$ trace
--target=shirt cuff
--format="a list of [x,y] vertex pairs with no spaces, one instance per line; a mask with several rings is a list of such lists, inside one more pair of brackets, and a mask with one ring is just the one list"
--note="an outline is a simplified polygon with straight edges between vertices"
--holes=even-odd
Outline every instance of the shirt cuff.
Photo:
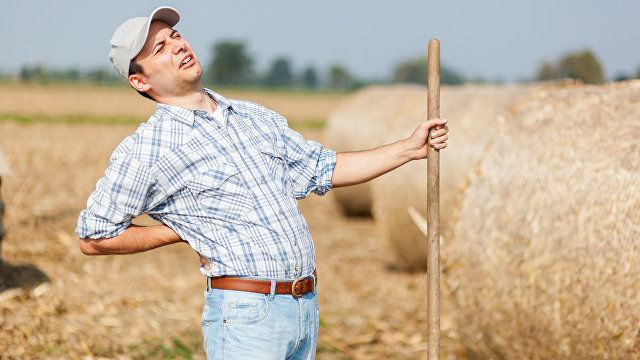
[[336,162],[336,152],[329,149],[323,148],[321,152],[318,164],[319,174],[320,175],[317,180],[317,184],[313,192],[318,195],[324,195],[333,187],[331,182]]
[[127,221],[120,223],[113,223],[103,218],[92,215],[85,209],[80,214],[75,231],[79,238],[90,238],[94,239],[111,238],[121,234],[131,225],[131,221]]

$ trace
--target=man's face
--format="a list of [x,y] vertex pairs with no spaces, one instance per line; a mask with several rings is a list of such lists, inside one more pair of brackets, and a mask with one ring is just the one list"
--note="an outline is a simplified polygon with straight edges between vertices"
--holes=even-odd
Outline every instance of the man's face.
[[148,37],[142,50],[135,58],[136,62],[144,69],[144,79],[150,86],[149,94],[157,96],[178,96],[189,90],[195,89],[199,90],[202,68],[198,60],[187,41],[181,37],[179,33],[164,22],[158,21],[153,21],[150,26]]

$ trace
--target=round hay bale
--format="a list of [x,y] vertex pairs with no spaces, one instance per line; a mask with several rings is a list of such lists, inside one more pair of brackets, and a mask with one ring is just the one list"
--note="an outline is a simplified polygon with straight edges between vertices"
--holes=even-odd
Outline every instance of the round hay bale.
[[[356,151],[370,149],[382,145],[383,133],[388,126],[392,118],[404,107],[406,102],[416,97],[425,96],[427,87],[417,85],[404,84],[400,85],[382,85],[370,86],[356,92],[352,95],[330,114],[324,134],[323,142],[327,147],[340,152]],[[370,185],[366,183],[343,188],[337,188],[332,191],[336,199],[346,215],[351,216],[371,216],[371,204]]]
[[569,88],[543,93],[513,114],[483,155],[464,194],[451,245],[446,247],[445,282],[452,294],[460,339],[474,357],[485,359],[638,359],[640,354],[640,176],[640,81],[606,85]]
[[[453,227],[454,209],[457,202],[457,195],[468,173],[473,167],[492,135],[497,130],[498,118],[504,113],[519,99],[532,91],[532,85],[475,85],[470,84],[462,86],[441,87],[441,115],[450,119],[451,136],[448,148],[440,152],[440,233],[444,239],[451,237]],[[426,162],[421,161],[410,163],[373,181],[373,214],[382,231],[404,267],[410,269],[425,269],[427,257],[426,237],[410,218],[407,210],[411,206],[426,217]],[[390,142],[409,136],[421,121],[426,120],[426,92],[413,103],[411,107],[394,119],[390,128],[385,132],[387,136],[383,142]]]

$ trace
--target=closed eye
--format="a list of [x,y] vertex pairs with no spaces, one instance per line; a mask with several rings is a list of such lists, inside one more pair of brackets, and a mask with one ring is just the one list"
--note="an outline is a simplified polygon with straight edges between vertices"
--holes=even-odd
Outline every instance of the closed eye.
[[164,48],[165,42],[166,41],[162,40],[155,45],[154,50],[154,54],[156,54],[160,52]]
[[[160,53],[164,48],[164,46],[166,42],[165,40],[161,40],[155,44],[154,49],[154,55]],[[175,30],[174,29],[170,35],[170,37],[173,39],[178,39],[181,37],[179,33]]]

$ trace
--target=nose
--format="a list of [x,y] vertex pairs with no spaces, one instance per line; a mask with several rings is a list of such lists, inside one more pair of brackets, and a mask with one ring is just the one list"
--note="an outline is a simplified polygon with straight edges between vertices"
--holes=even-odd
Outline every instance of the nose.
[[178,54],[182,52],[186,51],[186,41],[181,37],[177,39],[172,39],[172,51],[174,54]]

